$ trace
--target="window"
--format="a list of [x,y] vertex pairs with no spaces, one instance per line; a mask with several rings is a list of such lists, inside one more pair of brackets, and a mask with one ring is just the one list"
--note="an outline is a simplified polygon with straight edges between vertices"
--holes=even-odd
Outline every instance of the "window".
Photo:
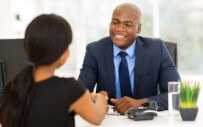
[[[36,16],[43,13],[55,13],[61,15],[69,21],[73,29],[74,37],[71,47],[71,55],[66,64],[55,73],[64,76],[73,76],[77,78],[80,69],[82,65],[86,44],[104,37],[108,35],[110,21],[113,10],[116,6],[124,2],[134,3],[139,7],[142,13],[142,29],[141,36],[160,38],[164,40],[178,43],[179,56],[178,67],[180,73],[183,79],[199,80],[199,81],[203,82],[203,57],[201,56],[203,53],[203,34],[202,30],[203,26],[203,1],[199,0],[124,0],[101,0],[99,1],[93,0],[22,0],[8,0],[12,6],[12,13],[8,13],[8,17],[12,17],[13,21],[12,24],[4,24],[4,26],[8,26],[13,25],[11,35],[5,36],[10,38],[17,37],[23,37],[24,31],[28,23]],[[11,11],[0,10],[0,14],[7,12],[11,12]],[[4,30],[0,28],[0,32]],[[0,36],[1,38],[5,38],[4,36]]]

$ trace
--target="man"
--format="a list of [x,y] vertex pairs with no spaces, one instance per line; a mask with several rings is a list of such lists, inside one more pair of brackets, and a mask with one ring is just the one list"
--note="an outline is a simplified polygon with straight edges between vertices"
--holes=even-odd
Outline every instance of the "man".
[[[141,31],[141,13],[139,9],[133,4],[126,3],[120,5],[116,7],[113,13],[112,18],[110,25],[110,37],[106,37],[96,42],[87,45],[85,58],[81,72],[79,76],[79,80],[92,92],[96,83],[97,85],[96,92],[105,91],[107,92],[111,102],[114,104],[114,110],[122,114],[128,109],[132,107],[138,107],[145,103],[149,101],[157,101],[158,106],[159,106],[158,110],[166,110],[168,107],[168,90],[167,85],[169,81],[176,81],[180,78],[175,65],[163,41],[158,39],[154,39],[137,36]],[[158,95],[157,90],[157,85],[159,84],[164,92]]]

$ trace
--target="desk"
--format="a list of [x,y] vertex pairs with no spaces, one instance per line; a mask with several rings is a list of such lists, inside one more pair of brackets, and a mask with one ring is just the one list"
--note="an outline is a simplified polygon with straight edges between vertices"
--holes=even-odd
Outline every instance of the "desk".
[[[195,121],[182,121],[182,120],[181,116],[175,117],[173,117],[169,116],[169,112],[167,111],[158,112],[158,116],[153,119],[154,120],[140,121],[134,121],[130,119],[127,118],[127,116],[119,115],[106,115],[103,122],[102,122],[100,126],[103,127],[203,127],[203,109],[201,110],[199,110],[198,113],[197,117]],[[97,127],[87,122],[78,115],[75,116],[76,127]]]

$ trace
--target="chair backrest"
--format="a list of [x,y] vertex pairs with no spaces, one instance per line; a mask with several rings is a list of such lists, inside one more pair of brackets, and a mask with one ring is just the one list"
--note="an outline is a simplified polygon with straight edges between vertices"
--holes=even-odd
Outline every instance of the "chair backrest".
[[167,48],[173,60],[175,65],[178,66],[178,54],[177,43],[169,42],[165,42]]
[[26,66],[26,56],[24,52],[23,43],[23,39],[0,39],[0,72],[1,70],[0,77],[0,86],[2,86],[6,84],[25,64]]

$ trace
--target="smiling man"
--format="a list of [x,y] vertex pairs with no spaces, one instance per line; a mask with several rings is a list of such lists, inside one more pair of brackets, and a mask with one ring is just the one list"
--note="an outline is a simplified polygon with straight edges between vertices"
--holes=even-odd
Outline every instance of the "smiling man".
[[[98,41],[91,43],[87,45],[86,52],[82,69],[79,76],[79,80],[92,92],[96,83],[97,85],[96,92],[105,91],[107,92],[110,99],[109,103],[113,104],[116,111],[122,114],[128,109],[134,107],[138,107],[145,103],[149,101],[156,101],[159,107],[158,110],[166,110],[168,107],[168,98],[167,94],[168,92],[167,83],[170,81],[178,81],[180,78],[176,67],[166,47],[164,42],[162,40],[143,37],[137,36],[141,31],[141,13],[139,9],[133,4],[125,3],[120,5],[115,8],[113,13],[112,18],[110,25],[110,37],[106,37]],[[157,90],[158,84],[160,85],[164,92],[159,95]]]
[[141,15],[140,11],[136,6],[129,4],[122,4],[115,9],[113,13],[112,20],[110,26],[110,36],[114,44],[115,45],[121,49],[124,50],[131,46],[133,44],[137,37],[137,34],[141,32],[141,26],[140,19]]

